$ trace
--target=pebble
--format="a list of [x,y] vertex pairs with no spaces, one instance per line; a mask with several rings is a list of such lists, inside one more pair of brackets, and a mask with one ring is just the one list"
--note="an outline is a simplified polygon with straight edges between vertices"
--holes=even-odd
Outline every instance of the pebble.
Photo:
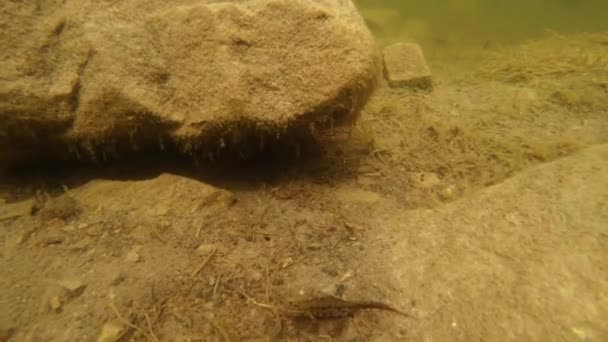
[[216,249],[216,246],[213,244],[201,244],[196,248],[196,252],[197,254],[206,256],[208,255]]
[[122,335],[125,328],[124,325],[119,322],[115,321],[110,321],[105,323],[102,327],[101,332],[96,342],[114,342],[118,340]]
[[441,192],[441,196],[445,199],[453,199],[456,195],[456,187],[453,185],[447,185]]
[[50,306],[53,311],[56,312],[60,311],[62,304],[61,300],[59,296],[55,295],[50,300]]
[[332,276],[333,277],[337,277],[339,274],[335,267],[331,266],[326,266],[322,268],[322,271],[328,275]]
[[263,277],[263,273],[256,270],[252,270],[250,273],[251,279],[256,282],[260,281]]
[[57,284],[65,289],[69,291],[70,294],[77,294],[82,291],[83,291],[87,284],[80,280],[74,279],[69,279],[65,280],[57,281]]
[[375,192],[358,189],[344,188],[340,188],[342,189],[337,189],[334,193],[337,199],[344,203],[369,204],[375,204],[382,200],[383,198],[381,194]]
[[75,227],[72,225],[66,225],[59,229],[65,233],[71,233],[75,231]]
[[141,258],[138,252],[134,250],[130,250],[126,255],[126,261],[132,263],[136,263],[140,261],[141,259]]
[[100,227],[98,226],[92,226],[87,229],[86,230],[86,234],[90,236],[96,236],[100,234]]
[[412,184],[418,188],[427,189],[432,188],[436,186],[441,184],[441,180],[436,173],[428,172],[408,172],[407,174],[409,179]]

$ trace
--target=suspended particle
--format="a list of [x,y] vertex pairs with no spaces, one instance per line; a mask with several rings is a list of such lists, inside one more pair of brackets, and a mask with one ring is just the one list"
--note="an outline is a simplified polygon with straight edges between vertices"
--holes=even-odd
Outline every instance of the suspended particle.
[[91,141],[87,140],[82,142],[82,146],[84,150],[91,159],[94,160],[96,159],[96,154],[92,144]]
[[163,139],[161,135],[159,135],[158,138],[159,149],[162,151],[166,150],[165,149],[164,143]]
[[295,143],[294,148],[296,158],[300,158],[301,156],[301,144],[299,143]]
[[316,122],[312,122],[310,123],[309,124],[309,128],[308,126],[309,132],[309,133],[314,135],[316,133],[317,129],[315,123]]
[[129,139],[130,145],[132,149],[132,151],[137,151],[139,150],[139,146],[137,144],[135,137],[135,131],[134,133],[133,131],[129,133]]

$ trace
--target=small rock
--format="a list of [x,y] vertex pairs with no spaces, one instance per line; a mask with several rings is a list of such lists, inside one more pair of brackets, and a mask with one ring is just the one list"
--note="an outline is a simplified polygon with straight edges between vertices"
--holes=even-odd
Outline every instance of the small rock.
[[59,296],[55,295],[50,300],[50,306],[53,311],[56,312],[60,311],[62,304],[61,300]]
[[61,235],[58,233],[49,233],[48,235],[41,237],[40,236],[39,245],[43,246],[47,246],[61,244],[65,241],[65,237]]
[[319,250],[323,248],[324,246],[323,244],[319,243],[309,243],[306,247],[307,249],[312,250]]
[[571,330],[575,336],[579,339],[583,341],[592,340],[591,335],[586,329],[578,327],[572,327]]
[[136,263],[140,261],[141,259],[140,255],[139,254],[136,250],[132,250],[128,252],[125,259],[127,260],[125,261],[132,263]]
[[429,68],[425,60],[422,50],[419,45],[412,43],[398,43],[386,47],[383,51],[385,67],[385,75],[391,87],[407,87],[428,90],[433,89],[432,76]]
[[262,272],[256,270],[252,270],[250,273],[251,279],[256,282],[260,281],[263,277],[263,276]]
[[427,189],[432,188],[436,186],[441,184],[441,181],[439,177],[436,173],[428,172],[408,172],[407,174],[409,179],[412,184],[418,188]]
[[322,272],[333,277],[337,277],[339,274],[335,267],[331,266],[326,266],[322,268]]
[[72,225],[66,225],[59,229],[63,232],[66,233],[71,233],[75,231],[75,227]]
[[201,244],[196,248],[196,252],[197,254],[206,256],[208,255],[216,249],[216,246],[213,244]]
[[114,342],[118,340],[122,335],[126,327],[122,323],[115,321],[111,321],[105,323],[102,328],[99,336],[96,342]]
[[57,281],[57,284],[65,289],[72,295],[79,295],[86,288],[86,284],[82,281],[74,279],[68,279],[70,280],[65,280]]
[[86,229],[86,234],[90,236],[97,236],[101,233],[100,228],[97,224]]
[[339,201],[349,203],[353,203],[374,204],[382,200],[382,196],[375,192],[357,189],[342,188],[335,191],[335,195]]
[[442,189],[442,190],[440,194],[444,199],[452,199],[455,197],[456,193],[456,187],[453,185],[449,185]]
[[79,241],[74,243],[70,246],[70,250],[75,251],[80,251],[85,250],[90,246],[91,242],[92,242],[90,237],[86,236],[88,237],[85,237]]

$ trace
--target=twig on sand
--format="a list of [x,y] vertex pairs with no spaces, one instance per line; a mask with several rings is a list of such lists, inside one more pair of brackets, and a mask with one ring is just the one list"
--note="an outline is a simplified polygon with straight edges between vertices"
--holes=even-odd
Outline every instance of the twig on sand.
[[350,231],[352,233],[359,231],[365,231],[366,229],[364,227],[360,226],[348,221],[343,217],[340,216],[339,219],[346,229]]
[[192,272],[191,277],[194,278],[197,274],[201,272],[202,270],[206,265],[217,250],[215,247],[203,261],[199,266],[199,267]]
[[361,332],[360,328],[359,327],[358,321],[353,316],[353,325],[357,333],[361,338],[363,341],[368,342],[369,342],[369,338]]
[[206,315],[202,315],[204,318],[206,320],[217,330],[224,339],[224,341],[228,342],[232,341],[229,335],[223,326],[218,322],[214,319]]
[[24,216],[24,214],[17,214],[8,216],[2,217],[0,217],[0,222],[2,222],[16,219],[22,216]]
[[271,281],[269,271],[269,267],[267,264],[266,269],[264,283],[266,298],[266,302],[270,302],[270,293]]
[[156,342],[159,340],[155,337],[157,336],[152,336],[147,333],[144,331],[139,327],[122,316],[119,312],[115,305],[111,300],[109,304],[109,305],[119,321],[125,325],[135,330],[139,333],[146,337],[149,340]]
[[149,333],[152,338],[155,342],[159,342],[159,340],[155,334],[153,330],[152,325],[150,321],[149,315],[146,312],[145,316],[149,331]]
[[276,306],[270,304],[262,303],[257,301],[253,298],[245,293],[241,288],[240,290],[236,290],[236,292],[237,292],[243,296],[250,302],[255,305],[259,306],[263,308],[269,309],[275,311],[278,309]]
[[214,286],[212,298],[217,298],[217,294],[218,288],[222,277],[221,273],[216,280]]

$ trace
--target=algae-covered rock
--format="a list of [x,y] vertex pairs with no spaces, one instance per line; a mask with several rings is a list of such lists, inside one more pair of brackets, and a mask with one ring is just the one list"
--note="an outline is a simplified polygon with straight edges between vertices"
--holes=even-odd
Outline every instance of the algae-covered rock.
[[41,2],[31,1],[5,1],[0,4],[0,48],[0,161],[41,153],[96,158],[115,154],[126,148],[135,149],[147,145],[174,144],[183,150],[218,149],[228,145],[237,146],[252,137],[267,138],[306,128],[318,122],[339,121],[355,117],[373,87],[379,60],[373,38],[350,0],[331,1],[327,0],[163,1],[158,0],[114,1],[74,0]]

